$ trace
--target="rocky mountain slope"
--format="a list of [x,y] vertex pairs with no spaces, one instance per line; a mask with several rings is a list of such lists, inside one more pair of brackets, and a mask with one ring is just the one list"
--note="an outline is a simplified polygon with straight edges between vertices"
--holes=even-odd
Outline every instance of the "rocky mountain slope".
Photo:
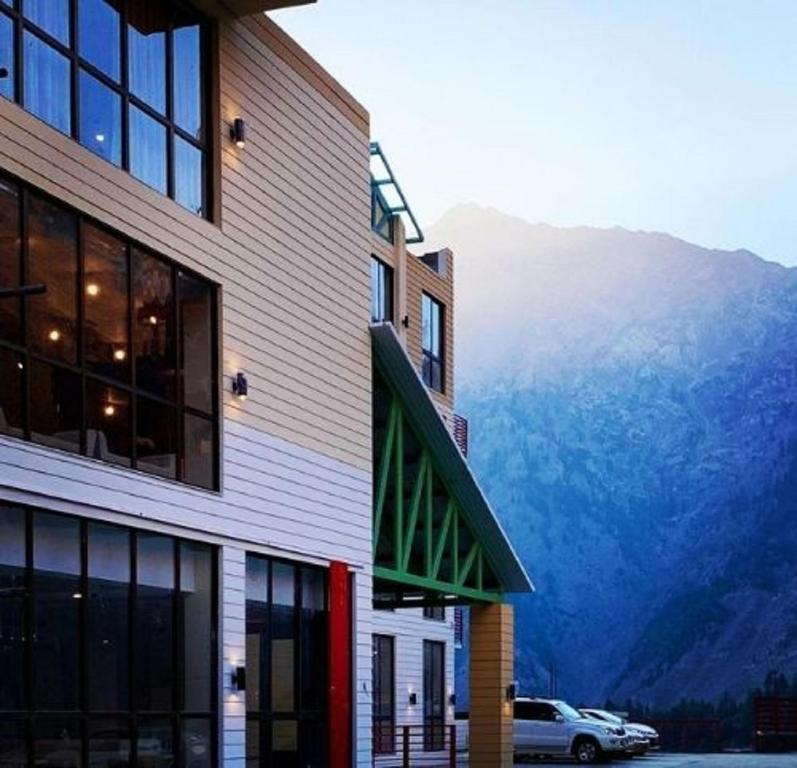
[[761,681],[769,669],[797,673],[797,270],[766,262],[749,252],[708,250],[663,234],[535,225],[477,206],[458,206],[428,231],[429,245],[449,245],[456,253],[458,410],[471,419],[472,464],[530,571],[539,591],[518,601],[518,673],[523,691],[546,693],[549,666],[556,665],[559,693],[581,703],[632,697],[661,707],[685,697],[714,699],[726,691],[739,696]]

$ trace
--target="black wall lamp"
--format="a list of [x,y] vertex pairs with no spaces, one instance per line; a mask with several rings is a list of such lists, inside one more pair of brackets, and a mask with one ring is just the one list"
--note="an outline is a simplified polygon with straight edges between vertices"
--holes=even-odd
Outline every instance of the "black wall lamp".
[[236,117],[233,122],[230,128],[230,138],[235,143],[238,148],[243,148],[245,145],[245,138],[246,128],[244,120],[240,117]]
[[248,383],[244,374],[239,371],[232,381],[232,390],[235,396],[240,400],[246,400],[248,393]]
[[456,694],[452,693],[453,694],[450,694],[448,698],[448,702],[450,706],[455,706],[456,704]]
[[413,691],[409,693],[408,702],[410,707],[411,706],[416,706],[417,704],[417,693]]
[[518,686],[517,682],[513,682],[506,686],[506,701],[511,702],[515,701],[517,697],[517,692]]
[[245,667],[239,666],[235,667],[231,675],[231,681],[233,690],[240,691],[244,691],[246,688],[246,671]]

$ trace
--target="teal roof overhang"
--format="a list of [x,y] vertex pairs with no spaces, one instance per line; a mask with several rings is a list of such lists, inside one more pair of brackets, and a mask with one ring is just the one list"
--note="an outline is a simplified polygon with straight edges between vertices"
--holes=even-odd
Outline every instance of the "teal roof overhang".
[[525,593],[534,591],[534,587],[524,567],[489,504],[459,447],[449,432],[429,392],[407,354],[392,324],[387,322],[371,325],[371,330],[374,366],[401,402],[404,418],[427,446],[433,458],[435,470],[451,494],[464,521],[477,538],[502,593]]

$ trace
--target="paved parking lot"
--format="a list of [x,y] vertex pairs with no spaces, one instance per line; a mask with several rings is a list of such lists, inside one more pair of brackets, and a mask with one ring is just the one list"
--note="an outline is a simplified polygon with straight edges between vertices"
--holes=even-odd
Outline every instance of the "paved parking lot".
[[[612,761],[611,766],[632,766],[648,768],[797,768],[797,754],[771,755],[722,753],[707,755],[681,754],[657,754],[630,760],[618,760]],[[533,766],[552,765],[575,765],[574,761],[567,760],[545,761],[539,761],[535,760],[524,764]]]

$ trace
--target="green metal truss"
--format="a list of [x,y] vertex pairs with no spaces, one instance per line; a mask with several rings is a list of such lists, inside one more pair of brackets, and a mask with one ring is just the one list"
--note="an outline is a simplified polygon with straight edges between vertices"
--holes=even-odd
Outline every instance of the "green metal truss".
[[[376,457],[373,527],[374,577],[417,592],[470,602],[498,602],[503,599],[500,587],[478,538],[478,532],[471,530],[459,509],[455,498],[435,470],[435,462],[430,450],[420,441],[407,422],[399,398],[391,393],[386,423],[375,451]],[[408,453],[406,442],[410,437],[414,449],[412,457]]]

